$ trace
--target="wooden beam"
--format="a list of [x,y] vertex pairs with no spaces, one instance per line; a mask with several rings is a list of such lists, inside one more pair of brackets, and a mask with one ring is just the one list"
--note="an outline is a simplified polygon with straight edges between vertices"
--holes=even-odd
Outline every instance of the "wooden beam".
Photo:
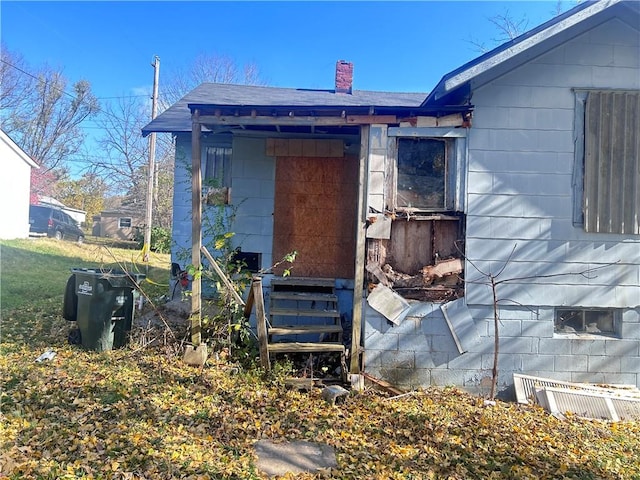
[[358,196],[358,201],[356,225],[356,250],[354,284],[353,303],[352,334],[350,366],[350,373],[355,374],[360,372],[361,333],[363,309],[362,311],[363,296],[365,263],[366,231],[366,191],[368,168],[369,142],[369,134],[370,130],[369,126],[362,126],[360,134],[361,138],[359,165]]
[[201,158],[201,123],[199,120],[199,111],[195,110],[192,115],[192,141],[191,139],[192,158],[192,257],[191,261],[196,273],[193,277],[192,284],[191,307],[191,339],[194,346],[200,345],[201,341],[201,277],[200,273],[201,263],[202,229]]
[[366,380],[368,380],[372,382],[395,395],[401,395],[405,393],[404,391],[397,388],[388,382],[385,381],[372,376],[368,374],[363,372],[362,374]]
[[[250,318],[254,303],[254,295],[253,290],[250,286],[248,294],[248,297],[243,310],[243,315],[245,319],[249,319]],[[255,278],[251,281],[255,280]]]
[[264,301],[262,287],[262,281],[260,277],[254,277],[251,287],[256,309],[256,319],[261,365],[266,371],[270,371],[270,365],[268,345],[268,337]]
[[243,306],[246,304],[243,300],[239,295],[235,289],[232,283],[227,276],[222,270],[215,260],[203,244],[200,249],[212,266],[221,280],[222,280],[226,287],[234,298],[235,302],[239,305]]
[[201,123],[207,125],[284,125],[288,126],[303,125],[332,126],[347,125],[347,119],[338,117],[327,117],[305,116],[296,117],[282,116],[275,117],[271,116],[258,116],[254,117],[248,116],[218,116],[203,115],[201,118]]
[[393,124],[397,123],[397,117],[394,115],[356,115],[336,116],[260,116],[222,115],[218,116],[214,115],[202,115],[200,118],[202,125],[265,125],[288,126],[333,126],[354,125],[383,124]]
[[347,123],[352,124],[393,124],[398,123],[397,117],[394,115],[348,115],[347,118]]

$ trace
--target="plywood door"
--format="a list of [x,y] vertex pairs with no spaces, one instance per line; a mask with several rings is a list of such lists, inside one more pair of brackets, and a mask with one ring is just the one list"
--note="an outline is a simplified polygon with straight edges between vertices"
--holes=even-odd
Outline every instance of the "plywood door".
[[[331,158],[278,157],[276,161],[276,180],[273,251],[274,263],[293,250],[298,252],[291,274],[297,276],[324,278],[353,278],[355,257],[355,232],[357,208],[358,175],[358,161],[356,157]],[[283,267],[274,272],[281,275]]]

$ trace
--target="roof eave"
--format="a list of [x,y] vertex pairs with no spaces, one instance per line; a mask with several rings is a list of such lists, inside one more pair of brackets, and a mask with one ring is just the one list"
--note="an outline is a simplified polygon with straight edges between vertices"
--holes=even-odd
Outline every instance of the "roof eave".
[[[513,60],[517,57],[534,48],[542,43],[617,4],[624,0],[601,0],[594,2],[585,2],[514,39],[503,44],[445,75],[427,97],[421,106],[435,106],[444,99],[463,87],[469,90],[473,80],[495,68]],[[458,94],[455,98],[463,98],[467,96]]]

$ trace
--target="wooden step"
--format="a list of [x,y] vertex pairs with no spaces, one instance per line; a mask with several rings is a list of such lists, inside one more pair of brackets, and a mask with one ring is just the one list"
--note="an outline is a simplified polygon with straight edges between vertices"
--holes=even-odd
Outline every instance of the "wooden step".
[[328,310],[322,309],[312,309],[280,308],[270,308],[270,317],[279,316],[285,316],[308,317],[319,317],[340,318],[340,312],[334,309]]
[[287,343],[284,342],[280,343],[273,343],[268,345],[268,349],[269,353],[294,353],[299,352],[303,353],[328,352],[344,352],[345,348],[343,344],[339,343],[326,342],[320,343],[307,343],[293,342]]
[[285,300],[308,301],[313,301],[336,302],[338,301],[337,295],[333,294],[325,293],[313,293],[297,292],[277,291],[271,293],[270,296],[271,300]]
[[280,286],[284,285],[289,286],[318,287],[331,288],[335,288],[335,279],[331,278],[322,278],[300,277],[280,277],[271,279],[271,286]]
[[269,328],[267,333],[270,335],[291,335],[321,333],[342,333],[344,329],[339,325],[307,325],[293,326],[288,325],[284,326],[280,326]]

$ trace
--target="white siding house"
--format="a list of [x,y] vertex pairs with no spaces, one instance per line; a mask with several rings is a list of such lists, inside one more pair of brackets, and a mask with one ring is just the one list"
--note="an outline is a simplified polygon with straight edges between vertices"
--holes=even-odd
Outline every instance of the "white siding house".
[[[294,266],[305,276],[335,280],[341,315],[350,331],[351,373],[362,371],[402,387],[456,385],[475,392],[487,392],[492,382],[496,314],[499,338],[498,389],[508,395],[515,372],[567,380],[640,385],[640,8],[638,2],[610,0],[583,3],[446,75],[429,95],[351,90],[304,90],[203,84],[154,120],[143,130],[177,134],[172,258],[183,266],[190,261],[194,214],[191,193],[193,165],[208,165],[209,148],[229,148],[230,163],[218,162],[225,175],[215,178],[223,188],[237,247],[261,255],[261,267],[267,268],[281,257],[282,247],[304,247]],[[345,231],[353,237],[351,243],[333,234]],[[215,211],[203,206],[203,219]]]
[[4,132],[0,129],[0,160],[2,164],[2,174],[0,178],[0,203],[5,206],[0,211],[0,238],[5,239],[24,238],[28,237],[29,231],[30,177],[32,168],[38,168],[37,164]]
[[[473,126],[469,129],[466,188],[465,285],[464,308],[459,325],[464,353],[458,350],[439,304],[413,305],[402,325],[395,327],[369,307],[366,312],[365,333],[366,370],[404,386],[456,384],[471,390],[487,390],[493,364],[494,310],[488,275],[496,276],[499,311],[499,388],[505,390],[512,382],[512,373],[519,372],[562,380],[617,383],[640,385],[640,237],[637,225],[640,208],[639,132],[640,128],[640,23],[637,3],[599,2],[579,8],[445,76],[429,99],[435,102],[460,95],[474,103]],[[627,112],[607,146],[613,151],[617,142],[631,145],[621,155],[625,163],[607,162],[609,173],[599,169],[596,179],[587,179],[590,160],[585,158],[585,96],[602,93],[621,96],[616,109]],[[587,196],[584,191],[593,180],[605,194],[611,208],[600,213],[599,223],[607,223],[607,229],[588,231],[584,218],[590,202],[603,200]],[[623,226],[623,211],[630,220]]]

